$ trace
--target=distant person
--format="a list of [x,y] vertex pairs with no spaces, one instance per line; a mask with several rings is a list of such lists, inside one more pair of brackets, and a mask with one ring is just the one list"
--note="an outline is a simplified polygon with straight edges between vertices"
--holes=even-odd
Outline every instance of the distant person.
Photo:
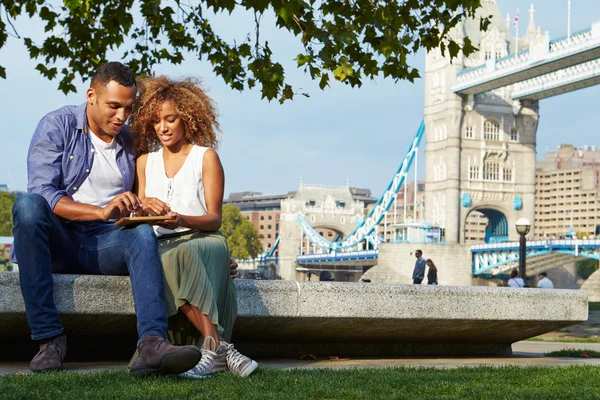
[[415,265],[412,276],[413,282],[413,284],[421,284],[424,278],[425,272],[426,261],[425,260],[422,256],[422,251],[420,250],[416,250],[415,254],[417,261],[416,259]]
[[134,74],[120,62],[108,62],[99,67],[86,92],[86,102],[78,106],[66,106],[49,113],[41,119],[32,138],[27,159],[28,192],[17,199],[13,208],[15,250],[19,266],[20,284],[32,339],[39,342],[39,351],[30,363],[31,370],[36,372],[62,369],[67,349],[67,341],[54,299],[53,273],[76,273],[106,275],[129,275],[137,320],[139,356],[129,371],[140,374],[178,374],[193,368],[201,358],[201,351],[194,346],[173,346],[167,340],[167,312],[163,298],[163,277],[157,239],[151,227],[145,224],[126,229],[114,226],[115,220],[141,209],[141,200],[132,193],[135,175],[135,155],[132,146],[133,134],[126,129],[125,124],[136,100],[137,86]]
[[427,259],[426,264],[429,268],[428,270],[427,277],[428,281],[427,284],[432,285],[438,285],[437,268],[431,259]]
[[518,272],[515,268],[510,274],[510,276],[508,282],[508,286],[510,287],[517,288],[521,288],[525,287],[525,284],[523,279],[519,277],[518,276]]
[[538,288],[551,289],[555,288],[554,287],[553,282],[548,278],[547,277],[547,273],[545,272],[541,272],[538,276],[539,279],[537,285]]

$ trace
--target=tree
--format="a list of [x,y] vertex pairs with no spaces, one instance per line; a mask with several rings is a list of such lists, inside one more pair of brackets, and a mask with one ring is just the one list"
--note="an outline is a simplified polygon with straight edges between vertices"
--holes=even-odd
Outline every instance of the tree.
[[598,260],[592,259],[586,259],[581,261],[577,262],[577,273],[582,279],[586,279],[590,276],[597,270],[599,266],[598,264]]
[[232,205],[224,205],[222,213],[222,222],[221,231],[227,240],[230,252],[232,257],[245,259],[250,258],[255,259],[263,250],[260,240],[263,235],[259,235],[256,229],[241,213],[239,208]]
[[[22,40],[32,59],[42,60],[36,67],[44,77],[52,80],[60,76],[59,89],[66,93],[76,90],[72,81],[77,77],[87,80],[102,62],[106,61],[107,51],[116,51],[136,73],[151,73],[154,66],[163,62],[179,64],[188,56],[209,60],[214,72],[232,88],[240,91],[259,85],[263,98],[285,100],[292,99],[298,93],[286,79],[283,66],[275,58],[267,40],[261,38],[261,17],[266,14],[274,15],[277,28],[291,33],[304,49],[295,59],[299,68],[303,68],[324,89],[332,78],[355,87],[361,85],[364,80],[381,76],[412,81],[420,76],[418,71],[407,63],[407,57],[421,48],[429,50],[439,46],[453,57],[462,49],[466,56],[475,50],[468,38],[462,43],[457,43],[448,34],[464,17],[473,17],[482,0],[405,0],[401,1],[379,0],[208,0],[196,2],[177,0],[63,0],[59,6],[53,0],[0,0],[0,50],[5,45],[9,36]],[[219,13],[231,13],[237,9],[246,10],[254,20],[254,31],[239,40],[229,43],[215,32],[209,18]],[[38,17],[45,26],[45,37],[42,43],[36,43],[17,28],[21,19]],[[490,21],[487,17],[480,20],[481,29],[486,29]],[[6,72],[0,63],[0,77],[6,78]]]
[[0,192],[0,236],[12,236],[13,223],[12,216],[12,209],[13,205],[16,200],[16,195],[11,193],[5,192]]

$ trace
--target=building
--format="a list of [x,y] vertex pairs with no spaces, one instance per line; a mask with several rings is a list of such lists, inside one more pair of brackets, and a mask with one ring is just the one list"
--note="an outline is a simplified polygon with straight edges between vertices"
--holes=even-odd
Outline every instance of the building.
[[590,237],[597,234],[596,226],[600,226],[600,189],[599,185],[600,171],[600,150],[594,146],[584,146],[580,148],[567,144],[559,145],[556,151],[546,153],[543,159],[537,163],[536,172],[536,201],[535,216],[536,238],[544,239],[553,237],[558,238],[577,234],[581,237]]
[[[377,232],[379,236],[387,241],[393,241],[396,234],[395,225],[404,224],[427,224],[424,211],[425,209],[425,183],[422,181],[418,181],[416,187],[415,193],[415,183],[411,182],[402,186],[399,191],[396,197],[396,201],[392,205],[388,211],[387,216],[379,225]],[[367,207],[367,212],[370,212],[375,203]],[[416,214],[415,211],[415,204],[416,206]],[[406,197],[406,203],[404,200]]]

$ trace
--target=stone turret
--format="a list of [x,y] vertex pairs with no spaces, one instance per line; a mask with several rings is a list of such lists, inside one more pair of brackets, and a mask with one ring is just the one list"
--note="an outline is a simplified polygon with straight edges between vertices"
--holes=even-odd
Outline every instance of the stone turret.
[[[521,103],[511,101],[512,86],[473,96],[456,95],[452,90],[458,73],[464,68],[472,68],[508,56],[516,46],[516,42],[503,18],[497,3],[493,0],[484,0],[474,19],[466,19],[452,35],[458,42],[467,36],[480,51],[467,57],[461,55],[452,62],[436,48],[427,54],[425,72],[426,174],[426,213],[428,223],[445,228],[447,243],[464,243],[467,218],[473,211],[479,211],[488,217],[493,226],[494,236],[515,236],[513,227],[515,220],[522,216],[534,221],[535,169],[535,149],[538,114],[538,104],[534,101]],[[479,26],[480,16],[491,16],[491,23],[486,32],[481,32]]]

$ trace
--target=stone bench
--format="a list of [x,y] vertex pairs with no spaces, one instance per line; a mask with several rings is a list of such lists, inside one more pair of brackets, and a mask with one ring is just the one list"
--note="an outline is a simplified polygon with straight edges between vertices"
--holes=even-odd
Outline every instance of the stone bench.
[[[254,357],[294,357],[302,354],[352,356],[393,356],[510,355],[512,343],[587,320],[588,313],[587,296],[583,291],[498,288],[327,282],[265,281],[236,280],[239,314],[235,325],[233,341],[240,350]],[[95,348],[98,354],[108,357],[114,356],[110,350],[131,353],[136,341],[135,317],[129,279],[121,276],[55,275],[55,300],[68,335],[70,355],[77,346],[88,352]],[[24,306],[16,273],[0,273],[0,358],[16,357],[26,358],[35,352],[24,315]],[[24,357],[22,346],[29,349]]]

